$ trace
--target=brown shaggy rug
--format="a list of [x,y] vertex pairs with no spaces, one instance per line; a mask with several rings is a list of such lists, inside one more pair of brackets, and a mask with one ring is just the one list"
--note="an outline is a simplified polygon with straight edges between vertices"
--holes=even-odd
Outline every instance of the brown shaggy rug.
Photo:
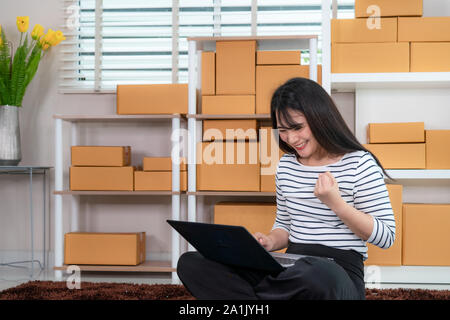
[[[80,289],[68,289],[66,282],[38,281],[31,281],[15,287],[0,292],[0,300],[194,300],[195,298],[181,285],[156,284],[152,285],[144,284],[82,282]],[[450,290],[399,289],[366,289],[366,300],[450,300]]]

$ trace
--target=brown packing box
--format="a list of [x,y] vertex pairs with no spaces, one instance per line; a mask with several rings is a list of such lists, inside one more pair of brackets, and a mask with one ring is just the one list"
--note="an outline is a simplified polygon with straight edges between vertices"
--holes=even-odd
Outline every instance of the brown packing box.
[[368,123],[368,143],[404,143],[421,142],[425,142],[425,137],[424,122],[407,122],[403,123]]
[[411,53],[410,72],[450,72],[450,42],[438,42],[434,43],[430,42],[424,42],[420,43],[411,43]]
[[300,65],[301,61],[301,51],[256,51],[256,64],[259,65]]
[[396,231],[395,240],[393,244],[390,248],[386,249],[382,249],[372,244],[367,244],[368,248],[368,259],[364,262],[366,266],[367,265],[393,265],[397,266],[402,265],[402,208],[403,204],[402,201],[402,197],[403,185],[389,185],[388,183],[387,188],[389,195],[391,204],[393,209],[396,226]]
[[403,144],[364,144],[364,147],[373,153],[379,160],[385,169],[425,169],[425,143],[408,143]]
[[133,233],[95,233],[74,232],[65,234],[65,256],[64,263],[67,265],[80,265],[84,264],[91,265],[137,265],[145,261],[145,243],[146,239],[145,232]]
[[221,141],[234,141],[236,140],[241,141],[250,140],[257,141],[257,120],[203,120],[203,141],[214,141],[212,140]]
[[258,159],[258,142],[204,142],[197,145],[197,190],[239,191],[260,191],[260,165]]
[[450,169],[450,130],[426,130],[426,169]]
[[[134,191],[172,191],[172,171],[134,171]],[[180,171],[180,191],[187,191],[187,171]]]
[[70,190],[89,191],[99,191],[103,190],[116,191],[132,191],[134,183],[134,167],[129,166],[127,167],[70,167]]
[[332,51],[332,66],[331,64],[332,73],[367,73],[400,72],[409,72],[410,64],[410,48],[409,43],[333,43],[331,47]]
[[380,14],[380,16],[385,17],[410,16],[422,16],[423,12],[423,0],[355,0],[355,17],[357,18],[373,16],[375,14],[371,9],[368,14],[367,10],[371,6],[378,6]]
[[255,95],[217,95],[215,96],[202,96],[202,114],[255,114]]
[[253,40],[249,41],[216,41],[216,95],[248,95],[255,94],[255,79],[256,41]]
[[129,166],[131,163],[131,146],[71,146],[71,166],[109,166],[114,167]]
[[215,95],[215,52],[202,52],[201,73],[201,87],[202,95]]
[[398,42],[439,42],[450,41],[450,17],[420,17],[416,18],[413,17],[409,18],[398,18]]
[[188,111],[188,84],[149,84],[145,85],[117,85],[117,114],[186,114]]
[[[260,191],[265,192],[276,192],[275,181],[275,175],[279,160],[283,156],[284,152],[279,148],[272,131],[272,127],[261,127],[259,131],[259,142],[260,150],[259,150],[261,166],[261,170],[260,185],[261,183]],[[276,154],[273,159],[272,154],[275,150]],[[271,148],[274,147],[274,150]]]
[[[309,65],[280,65],[276,66],[273,65],[269,66],[256,66],[256,114],[270,114],[270,105],[272,96],[276,89],[290,79],[296,77],[309,78]],[[321,65],[318,65],[318,69],[317,73],[318,83],[321,84],[321,80],[322,70]]]
[[[171,171],[172,169],[172,161],[171,157],[144,157],[143,160],[143,171]],[[186,159],[181,157],[180,162],[180,171],[185,171],[187,170]]]
[[397,42],[397,18],[380,18],[380,28],[371,28],[371,25],[369,24],[367,19],[331,19],[331,39],[332,43],[358,43],[381,42]]
[[403,206],[403,255],[402,260],[404,265],[435,266],[450,266],[450,204],[413,204],[405,203]]

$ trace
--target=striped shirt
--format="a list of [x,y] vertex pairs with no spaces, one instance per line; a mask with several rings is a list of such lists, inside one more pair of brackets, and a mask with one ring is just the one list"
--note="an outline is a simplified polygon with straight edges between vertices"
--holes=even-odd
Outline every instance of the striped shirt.
[[346,202],[360,211],[371,215],[374,219],[374,226],[373,231],[367,241],[381,248],[387,249],[393,244],[395,237],[395,220],[387,189],[383,177],[382,171],[370,153],[363,151],[355,151],[344,155],[342,159],[335,163],[323,166],[305,166],[298,162],[294,154],[284,154],[277,167],[276,180],[277,213],[273,229],[282,228],[288,232],[290,241],[296,243],[319,244],[335,248],[347,250],[354,250],[361,254],[364,260],[368,259],[366,242],[353,233],[342,220],[314,195],[314,189],[319,174],[328,171],[334,176],[338,184],[341,196]]

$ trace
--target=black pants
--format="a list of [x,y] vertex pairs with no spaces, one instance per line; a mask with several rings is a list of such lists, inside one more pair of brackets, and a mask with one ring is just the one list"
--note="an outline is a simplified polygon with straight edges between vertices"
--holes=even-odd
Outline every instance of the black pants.
[[[315,300],[356,299],[365,299],[365,292],[363,276],[363,265],[361,255],[353,251],[335,249],[319,245],[306,245],[290,243],[287,252],[311,255],[297,261],[294,266],[287,268],[276,276],[269,275],[259,271],[228,266],[207,259],[196,252],[187,252],[181,256],[178,262],[177,271],[179,278],[192,295],[198,299],[209,299],[213,300],[220,299],[235,300],[242,299],[249,300],[262,299],[266,300],[311,299]],[[333,261],[322,257],[332,257]]]

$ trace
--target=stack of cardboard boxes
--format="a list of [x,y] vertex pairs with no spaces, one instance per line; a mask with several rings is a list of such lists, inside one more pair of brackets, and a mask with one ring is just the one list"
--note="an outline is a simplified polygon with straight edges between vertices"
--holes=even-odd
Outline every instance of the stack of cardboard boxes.
[[333,19],[331,23],[332,57],[331,73],[369,73],[392,72],[435,72],[450,71],[450,17],[422,17],[423,0],[355,0],[355,19]]
[[[143,171],[135,171],[135,178],[134,191],[172,191],[172,159],[169,157],[143,157]],[[187,168],[185,159],[180,160],[180,191],[187,191]]]

